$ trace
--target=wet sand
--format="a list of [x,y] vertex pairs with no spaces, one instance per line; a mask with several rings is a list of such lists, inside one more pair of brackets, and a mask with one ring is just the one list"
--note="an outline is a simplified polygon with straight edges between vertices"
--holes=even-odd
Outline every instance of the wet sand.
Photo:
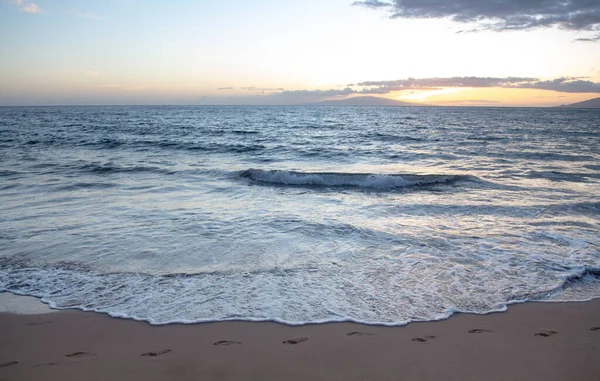
[[153,326],[141,322],[112,318],[102,314],[68,311],[31,315],[0,313],[0,380],[244,380],[560,380],[597,379],[600,372],[600,300],[582,303],[532,303],[511,306],[507,312],[484,315],[459,314],[440,322],[413,323],[403,327],[386,327],[344,323],[292,327],[274,323],[225,322],[188,325]]

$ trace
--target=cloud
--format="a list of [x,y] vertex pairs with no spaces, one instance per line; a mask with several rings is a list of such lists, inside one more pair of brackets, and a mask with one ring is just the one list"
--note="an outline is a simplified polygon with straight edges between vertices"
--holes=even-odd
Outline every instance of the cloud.
[[[239,90],[250,91],[263,92],[280,91],[284,91],[284,88],[271,88],[255,87],[249,86],[251,87],[240,87]],[[232,87],[222,87],[217,89],[218,90],[233,90],[236,88]]]
[[270,88],[252,87],[242,87],[239,89],[249,91],[257,91],[261,92],[268,91],[284,91],[284,89],[282,88]]
[[41,8],[40,8],[34,3],[25,4],[22,0],[13,0],[12,2],[17,6],[19,10],[24,12],[36,14],[40,14],[44,13]]
[[600,34],[597,34],[597,35],[593,37],[583,38],[579,38],[575,39],[575,41],[584,42],[599,42],[600,40]]
[[[382,81],[367,81],[351,84],[345,87],[317,90],[308,89],[292,90],[286,90],[278,88],[242,87],[241,88],[223,87],[217,90],[242,90],[259,93],[244,93],[221,97],[207,97],[203,104],[261,104],[284,105],[309,103],[332,99],[342,99],[350,96],[371,95],[387,95],[392,93],[409,94],[421,94],[425,92],[441,91],[443,93],[450,89],[471,88],[497,88],[520,89],[534,89],[552,91],[559,93],[600,93],[600,82],[593,82],[583,78],[565,77],[549,80],[527,77],[481,77],[470,76],[466,77],[426,78],[412,78]],[[448,104],[481,105],[497,103],[493,100],[470,100],[442,101]],[[124,88],[117,85],[104,85],[105,88]],[[418,98],[404,97],[413,100]]]
[[[313,90],[291,90],[270,94],[270,99],[276,99],[285,103],[305,103],[327,99],[346,97],[352,95],[384,95],[396,92],[414,93],[416,91],[427,91],[457,88],[505,88],[534,89],[552,91],[563,93],[600,93],[600,82],[594,82],[580,78],[564,77],[551,80],[542,81],[537,78],[525,77],[472,77],[426,78],[413,78],[384,81],[367,81],[349,85],[343,89]],[[478,101],[468,101],[474,103]]]
[[96,14],[83,12],[74,10],[74,11],[71,12],[76,16],[85,18],[92,19],[100,21],[106,20],[106,17],[99,15]]
[[107,84],[103,85],[98,85],[94,87],[102,89],[108,89],[123,90],[130,91],[144,90],[148,89],[144,86],[132,86],[116,84]]
[[455,87],[461,88],[502,87],[524,83],[529,83],[538,79],[534,78],[512,77],[501,78],[492,77],[452,77],[448,78],[423,78],[419,79],[411,78],[399,80],[385,81],[369,81],[358,83],[354,86],[359,86],[364,88],[359,91],[364,94],[386,94],[391,92],[413,90],[438,90],[442,88]]
[[547,90],[565,93],[600,93],[600,82],[594,82],[577,78],[562,77],[556,79],[544,81],[536,81],[518,84],[518,85],[512,87],[521,88],[536,89]]
[[355,1],[353,4],[378,9],[387,9],[391,18],[428,19],[447,18],[460,23],[472,23],[478,26],[477,30],[493,30],[497,31],[516,30],[528,30],[541,27],[558,27],[562,29],[578,31],[595,31],[600,30],[600,2],[596,0],[497,0],[493,1],[477,0],[393,0],[388,3],[376,0]]
[[378,8],[392,7],[392,4],[388,2],[384,2],[376,0],[366,0],[364,1],[356,1],[351,5],[357,5],[375,9]]
[[21,10],[28,13],[43,13],[42,11],[36,4],[32,3],[28,5],[20,8],[20,10]]
[[320,90],[290,90],[281,92],[276,95],[286,97],[302,96],[309,97],[316,96],[323,97],[346,96],[352,94],[358,93],[357,91],[349,87],[344,88],[346,89],[336,90],[338,89]]

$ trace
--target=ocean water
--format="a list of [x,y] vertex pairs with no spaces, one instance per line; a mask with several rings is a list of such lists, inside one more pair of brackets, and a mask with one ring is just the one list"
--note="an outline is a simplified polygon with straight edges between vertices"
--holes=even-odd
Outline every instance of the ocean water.
[[396,325],[412,321],[442,319],[456,312],[486,313],[505,309],[508,304],[532,300],[543,301],[587,300],[600,297],[600,110],[492,108],[316,107],[272,107],[54,107],[0,108],[0,291],[36,296],[56,308],[80,308],[161,324],[229,320],[270,320],[292,324],[343,321]]

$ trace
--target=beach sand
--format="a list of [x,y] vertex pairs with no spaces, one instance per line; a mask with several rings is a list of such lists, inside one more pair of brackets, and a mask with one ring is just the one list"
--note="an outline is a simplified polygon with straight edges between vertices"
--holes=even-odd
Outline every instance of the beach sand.
[[65,311],[33,315],[0,312],[0,380],[259,380],[600,380],[600,300],[581,303],[532,303],[510,306],[508,312],[485,315],[457,314],[449,319],[437,322],[412,323],[403,327],[370,326],[350,323],[337,323],[294,327],[273,323],[227,322],[186,325],[152,326],[146,323],[114,318],[101,314],[76,311]]

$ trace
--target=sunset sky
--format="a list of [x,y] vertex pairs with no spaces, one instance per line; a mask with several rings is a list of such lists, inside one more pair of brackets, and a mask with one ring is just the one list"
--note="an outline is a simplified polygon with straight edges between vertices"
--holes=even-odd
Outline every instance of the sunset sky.
[[600,97],[600,1],[504,0],[490,2],[427,0],[354,1],[350,0],[205,0],[201,1],[181,0],[166,1],[128,0],[81,1],[71,0],[0,0],[0,105],[177,104],[294,104],[361,95],[380,96],[399,100],[441,105],[550,106]]

